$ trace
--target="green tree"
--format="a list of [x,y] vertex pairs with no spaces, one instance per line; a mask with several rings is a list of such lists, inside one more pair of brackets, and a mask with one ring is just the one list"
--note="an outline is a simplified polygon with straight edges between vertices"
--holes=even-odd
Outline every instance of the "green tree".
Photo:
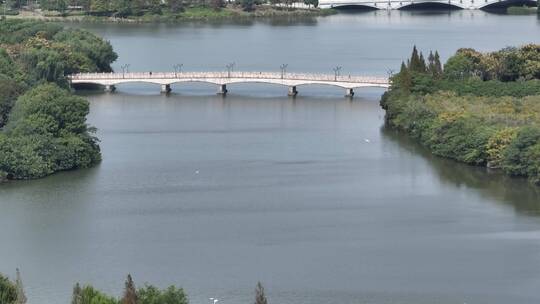
[[182,0],[167,0],[167,5],[170,11],[174,13],[177,13],[183,11]]
[[442,69],[438,52],[435,52],[435,55],[431,50],[428,57],[428,62],[427,71],[431,76],[437,79],[441,76],[442,72]]
[[17,267],[16,272],[16,278],[15,282],[16,294],[16,299],[15,303],[18,304],[26,304],[27,300],[25,293],[19,269]]
[[528,176],[529,174],[530,166],[533,161],[530,156],[535,155],[530,151],[533,149],[540,143],[540,128],[538,127],[528,126],[520,129],[516,137],[505,150],[502,165],[503,170],[513,175]]
[[254,304],[267,304],[267,299],[265,293],[264,288],[261,283],[262,282],[258,282],[256,286],[255,293],[255,300]]
[[22,88],[19,83],[15,81],[6,75],[0,74],[0,92],[3,92],[0,95],[0,129],[7,123],[9,115],[17,97],[22,91]]
[[439,78],[443,73],[443,70],[438,51],[436,51],[434,55],[435,76],[436,74]]
[[144,287],[139,289],[137,293],[138,297],[139,304],[189,304],[188,299],[183,289],[181,288],[176,288],[175,286],[171,286],[164,290],[160,290],[156,287],[151,285],[145,285]]
[[310,6],[317,7],[318,5],[318,0],[304,0],[304,4],[308,5],[308,7],[312,7]]
[[112,1],[111,2],[111,9],[116,12],[114,16],[121,17],[126,17],[132,15],[133,11],[132,9],[131,0],[114,0]]
[[82,288],[81,288],[79,283],[77,282],[74,287],[73,289],[72,296],[71,304],[82,304]]
[[17,299],[17,293],[16,286],[7,278],[0,274],[0,303],[5,304],[14,304]]
[[55,171],[88,167],[101,159],[97,140],[92,134],[95,130],[87,126],[86,119],[89,109],[88,102],[80,97],[75,96],[53,84],[45,84],[39,86],[20,97],[17,101],[12,111],[9,122],[6,126],[6,136],[0,137],[0,170],[8,173],[12,179],[25,179],[41,177],[50,174]]
[[412,76],[409,70],[403,61],[401,66],[400,71],[397,75],[397,82],[396,82],[399,87],[400,88],[406,92],[410,92],[412,88],[413,83],[412,82]]
[[160,14],[162,13],[161,8],[161,0],[149,0],[148,7],[151,13],[156,14]]
[[106,295],[95,289],[91,286],[86,286],[82,288],[81,293],[81,300],[80,304],[118,304],[118,301],[112,297]]
[[471,59],[462,54],[456,54],[448,59],[444,67],[444,75],[449,79],[453,80],[464,79],[469,78],[472,74],[474,70],[473,61],[472,63]]
[[[86,64],[86,66],[74,67],[69,66],[70,70],[68,73],[73,73],[81,71],[86,72],[112,72],[111,63],[113,62],[119,57],[114,51],[110,42],[104,40],[84,30],[72,29],[68,29],[54,35],[53,40],[60,43],[67,45],[70,51],[76,53],[80,54],[81,57],[86,57],[86,60],[79,60]],[[120,0],[125,1],[129,2],[129,0]]]
[[[69,91],[61,89],[58,85],[68,87],[65,75],[82,71],[111,71],[110,63],[117,57],[109,43],[88,32],[79,30],[64,30],[56,24],[21,20],[5,20],[0,23],[0,45],[10,50],[9,54],[1,47],[0,49],[0,179],[26,179],[42,177],[56,171],[80,168],[91,166],[101,159],[98,142],[94,135],[95,129],[87,126],[86,118],[89,108],[86,100],[72,95]],[[53,82],[57,84],[42,84],[45,82]]]
[[504,52],[502,63],[502,69],[500,77],[501,81],[514,81],[521,77],[522,73],[525,69],[525,61],[514,49],[510,49]]
[[122,300],[121,299],[121,304],[138,304],[138,297],[135,285],[130,274],[128,274],[125,284],[124,294]]
[[236,2],[240,4],[240,5],[244,11],[248,11],[248,12],[253,10],[256,3],[255,4],[255,0],[236,0]]
[[225,5],[225,4],[224,0],[212,0],[211,2],[211,6],[214,10],[218,10],[224,7]]
[[96,14],[102,14],[107,13],[110,11],[109,2],[108,0],[91,0],[90,3],[90,12]]
[[409,63],[408,67],[410,72],[415,72],[422,73],[426,72],[426,66],[425,61],[422,54],[419,54],[418,50],[417,49],[414,45],[413,49]]

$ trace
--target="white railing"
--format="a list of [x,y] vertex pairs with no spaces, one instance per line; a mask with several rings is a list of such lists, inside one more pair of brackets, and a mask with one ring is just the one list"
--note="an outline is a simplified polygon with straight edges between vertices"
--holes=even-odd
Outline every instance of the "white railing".
[[153,80],[151,79],[168,80],[181,79],[185,80],[196,79],[243,79],[266,80],[264,79],[281,80],[312,81],[329,82],[364,83],[387,85],[389,83],[388,78],[344,75],[318,74],[296,73],[251,72],[229,72],[225,71],[223,72],[148,72],[124,73],[86,73],[74,74],[69,76],[70,80],[88,81],[95,80],[120,80],[124,79],[131,80],[135,79],[140,80]]

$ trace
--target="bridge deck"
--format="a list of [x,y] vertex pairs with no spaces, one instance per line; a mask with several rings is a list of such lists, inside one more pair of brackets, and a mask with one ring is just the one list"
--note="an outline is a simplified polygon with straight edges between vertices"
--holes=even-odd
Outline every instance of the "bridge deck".
[[373,87],[388,88],[390,84],[388,78],[380,77],[370,77],[346,75],[313,74],[258,72],[153,72],[139,73],[85,73],[70,75],[68,78],[72,84],[93,84],[102,85],[108,88],[112,88],[116,85],[124,83],[130,83],[137,82],[158,84],[162,86],[162,91],[166,92],[170,91],[170,85],[183,82],[203,82],[220,85],[219,93],[226,93],[226,85],[240,83],[263,83],[283,85],[289,87],[289,94],[296,95],[296,86],[313,84],[318,85],[328,85],[335,86],[347,89],[347,95],[353,95],[352,89],[362,87]]
[[247,82],[265,82],[274,83],[278,82],[285,85],[288,83],[299,83],[303,84],[322,83],[346,87],[359,87],[369,85],[387,87],[389,84],[388,78],[380,77],[371,77],[344,75],[339,76],[326,74],[286,73],[258,72],[176,72],[148,72],[142,73],[84,73],[71,75],[69,78],[72,83],[86,83],[107,84],[111,85],[130,82],[146,82],[160,84],[172,84],[177,82],[190,81],[206,81],[221,84]]

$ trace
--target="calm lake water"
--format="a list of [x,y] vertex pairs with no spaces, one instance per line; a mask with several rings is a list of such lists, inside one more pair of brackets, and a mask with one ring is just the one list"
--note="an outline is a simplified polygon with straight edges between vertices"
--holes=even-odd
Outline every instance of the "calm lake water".
[[[218,297],[223,304],[251,303],[256,282],[260,279],[266,287],[270,303],[290,304],[403,303],[407,304],[498,303],[540,303],[540,192],[526,182],[432,156],[404,136],[384,128],[384,111],[379,108],[380,89],[357,90],[354,101],[346,100],[341,89],[321,87],[299,87],[300,94],[295,100],[286,97],[286,88],[263,85],[230,85],[230,94],[224,98],[214,95],[214,85],[175,85],[170,96],[160,95],[157,86],[120,86],[115,94],[83,93],[91,102],[89,122],[99,129],[104,162],[92,169],[61,173],[41,180],[8,183],[0,187],[0,272],[12,275],[20,267],[31,304],[68,303],[74,282],[88,283],[119,297],[126,273],[131,273],[139,286],[147,281],[162,287],[173,284],[185,287],[193,304],[209,304],[209,297]],[[445,59],[460,46],[488,50],[540,41],[540,22],[536,16],[503,16],[474,11],[437,12],[385,12],[347,13],[314,19],[169,25],[79,25],[110,39],[120,57],[115,67],[129,62],[132,71],[172,70],[172,64],[183,63],[186,70],[223,70],[226,63],[235,62],[238,70],[279,70],[279,64],[289,63],[289,71],[330,72],[335,65],[343,65],[343,74],[386,75],[388,69],[397,69],[414,44],[423,50],[438,50]]]

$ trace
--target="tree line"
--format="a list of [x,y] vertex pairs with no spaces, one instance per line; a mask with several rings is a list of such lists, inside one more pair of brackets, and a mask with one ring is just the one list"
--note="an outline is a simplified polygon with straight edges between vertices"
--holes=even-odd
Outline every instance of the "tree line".
[[[44,10],[53,11],[57,11],[61,13],[65,13],[76,10],[92,15],[103,15],[119,17],[137,16],[141,16],[145,14],[163,14],[164,12],[173,13],[180,13],[187,8],[194,7],[198,7],[211,8],[217,10],[224,8],[227,4],[232,3],[241,7],[247,11],[253,10],[256,5],[260,5],[266,3],[276,6],[290,7],[294,2],[293,0],[38,0],[7,0],[7,4],[10,9],[17,10],[25,7],[31,9],[38,7]],[[318,5],[318,0],[304,0],[304,4],[315,7]]]
[[33,21],[9,20],[0,20],[0,92],[0,169],[0,181],[8,179],[26,179],[42,177],[57,171],[88,167],[99,161],[101,156],[94,128],[87,125],[86,116],[89,111],[89,103],[84,99],[71,94],[66,75],[81,72],[108,72],[112,70],[110,65],[117,57],[109,43],[86,31],[71,29],[64,30],[60,25]]
[[442,67],[436,53],[428,55],[428,60],[414,47],[410,58],[401,65],[400,72],[391,77],[391,88],[381,98],[381,105],[386,111],[386,119],[389,126],[406,132],[431,150],[434,154],[470,164],[498,168],[511,175],[528,177],[533,183],[540,185],[540,45],[529,44],[518,48],[506,48],[495,52],[481,53],[471,49],[459,49]]
[[[130,274],[128,274],[124,284],[123,294],[120,298],[116,298],[98,290],[90,285],[83,285],[76,283],[72,290],[71,304],[190,304],[184,289],[172,285],[164,289],[161,289],[153,285],[147,283],[142,287],[137,288]],[[16,273],[16,278],[13,282],[8,278],[0,274],[0,303],[5,304],[27,304],[27,299],[19,270],[17,268]],[[264,288],[260,282],[258,282],[255,289],[255,299],[253,304],[268,304]]]

